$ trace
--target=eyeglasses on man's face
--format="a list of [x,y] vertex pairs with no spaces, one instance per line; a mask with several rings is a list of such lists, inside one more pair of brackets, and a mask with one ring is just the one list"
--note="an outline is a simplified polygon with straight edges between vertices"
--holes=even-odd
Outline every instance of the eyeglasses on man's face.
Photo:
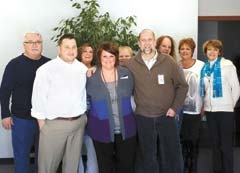
[[24,44],[33,45],[41,45],[42,43],[42,41],[34,41],[36,42],[32,41],[25,41]]

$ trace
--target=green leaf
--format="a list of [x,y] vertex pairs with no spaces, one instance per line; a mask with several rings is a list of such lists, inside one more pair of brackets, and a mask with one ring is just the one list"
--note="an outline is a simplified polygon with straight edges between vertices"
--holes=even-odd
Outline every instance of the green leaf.
[[99,10],[100,6],[96,0],[87,0],[83,1],[79,0],[70,0],[72,3],[72,7],[75,8],[79,11],[78,15],[65,19],[60,20],[57,26],[53,28],[54,36],[50,39],[56,42],[64,33],[74,33],[77,39],[78,46],[83,44],[87,42],[92,44],[95,49],[97,48],[99,43],[103,41],[113,41],[120,45],[127,45],[131,47],[135,52],[138,48],[137,42],[138,38],[134,33],[134,29],[137,25],[135,21],[136,16],[129,16],[125,18],[121,17],[115,20],[112,19],[111,15],[107,12],[101,15]]

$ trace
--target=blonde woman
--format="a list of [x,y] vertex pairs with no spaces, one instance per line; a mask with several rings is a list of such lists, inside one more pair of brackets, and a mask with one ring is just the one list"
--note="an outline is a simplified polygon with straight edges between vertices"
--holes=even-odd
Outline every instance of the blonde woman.
[[127,46],[119,46],[119,64],[122,65],[128,60],[133,57],[133,51],[131,47]]

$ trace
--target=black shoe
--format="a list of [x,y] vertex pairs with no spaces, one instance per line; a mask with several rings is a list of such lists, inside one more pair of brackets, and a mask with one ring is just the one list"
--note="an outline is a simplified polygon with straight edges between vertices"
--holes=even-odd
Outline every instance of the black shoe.
[[189,168],[190,171],[188,172],[195,173],[197,172],[197,159],[196,158],[192,158],[191,160],[190,169]]

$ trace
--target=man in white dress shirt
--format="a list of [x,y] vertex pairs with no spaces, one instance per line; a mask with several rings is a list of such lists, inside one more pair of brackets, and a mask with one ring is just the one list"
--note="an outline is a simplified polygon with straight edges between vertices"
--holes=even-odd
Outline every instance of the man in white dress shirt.
[[38,69],[36,75],[33,88],[31,113],[33,117],[37,118],[40,130],[39,149],[39,173],[52,173],[56,172],[59,164],[62,159],[62,173],[77,173],[83,134],[87,119],[85,114],[86,108],[86,91],[85,87],[86,81],[86,75],[87,67],[77,60],[75,59],[77,56],[77,46],[75,37],[71,34],[65,34],[58,40],[58,57],[45,64]]

